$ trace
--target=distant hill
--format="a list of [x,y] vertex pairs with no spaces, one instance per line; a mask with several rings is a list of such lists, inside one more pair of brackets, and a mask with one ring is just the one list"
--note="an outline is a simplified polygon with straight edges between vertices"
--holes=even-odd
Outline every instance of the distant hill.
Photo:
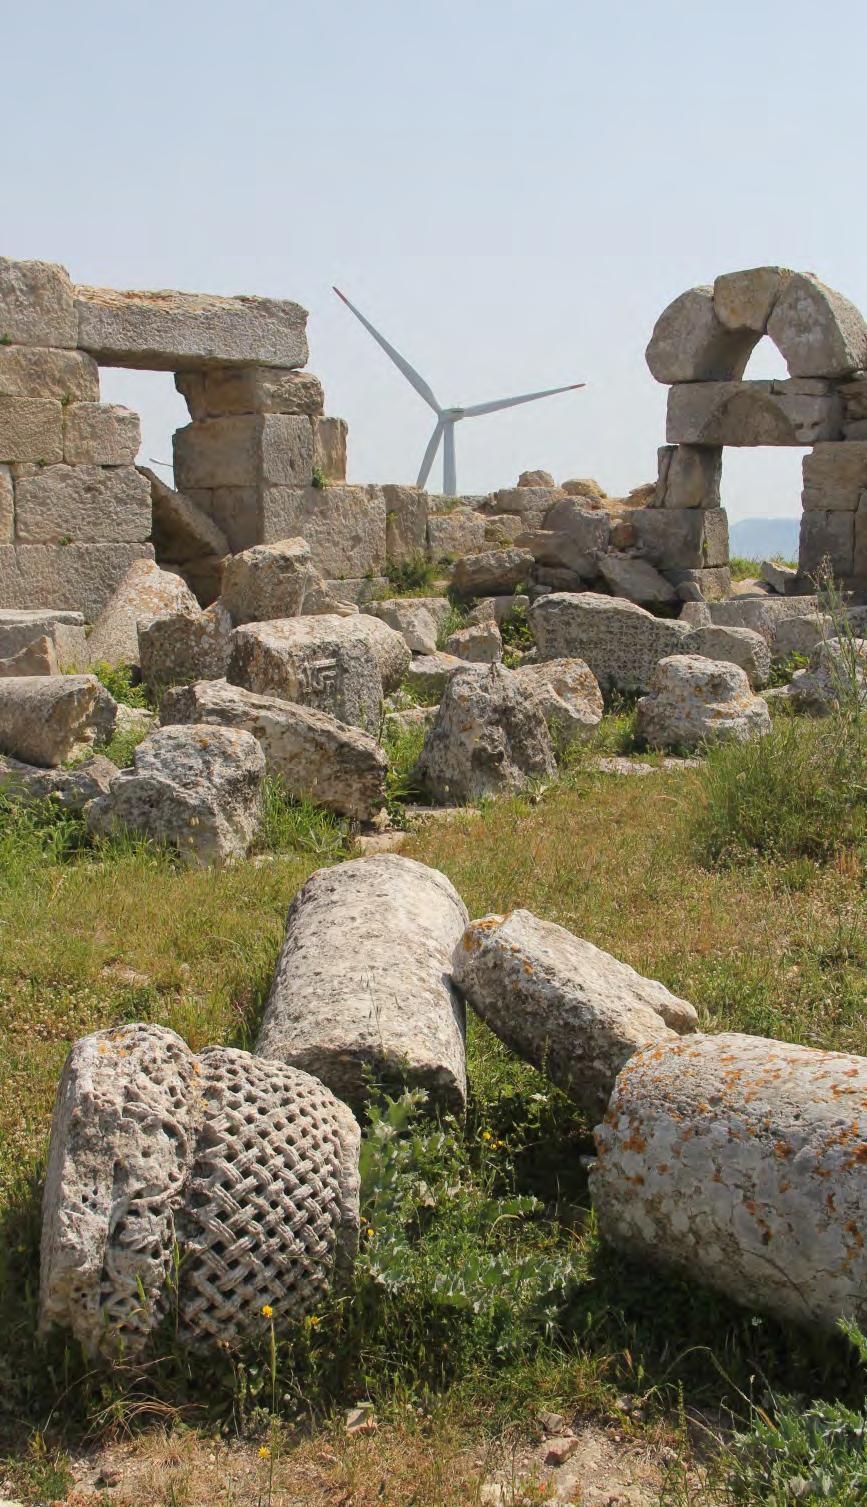
[[796,562],[798,555],[799,531],[800,522],[799,518],[747,518],[730,524],[730,556],[761,560],[777,557]]

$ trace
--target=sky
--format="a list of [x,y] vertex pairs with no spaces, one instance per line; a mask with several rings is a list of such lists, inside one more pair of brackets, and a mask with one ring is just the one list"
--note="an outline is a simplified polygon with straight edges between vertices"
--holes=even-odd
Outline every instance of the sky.
[[[326,411],[348,419],[350,480],[414,482],[431,426],[431,413],[330,290],[335,282],[420,370],[443,402],[465,404],[584,379],[587,389],[463,424],[457,430],[459,490],[472,494],[514,484],[521,469],[543,467],[556,477],[593,476],[614,496],[655,477],[667,392],[650,377],[642,356],[656,317],[676,294],[726,271],[773,262],[814,272],[867,310],[867,199],[863,187],[863,69],[867,8],[776,0],[363,0],[231,0],[76,0],[0,1],[4,85],[0,94],[0,254],[62,262],[79,283],[294,298],[309,310],[310,366],[325,383]],[[731,518],[799,513],[800,450],[725,451],[723,497]],[[171,432],[189,418],[168,374],[104,372],[103,397],[138,409],[143,419],[143,459],[171,460]],[[782,360],[766,340],[755,352],[747,376],[784,375]]]

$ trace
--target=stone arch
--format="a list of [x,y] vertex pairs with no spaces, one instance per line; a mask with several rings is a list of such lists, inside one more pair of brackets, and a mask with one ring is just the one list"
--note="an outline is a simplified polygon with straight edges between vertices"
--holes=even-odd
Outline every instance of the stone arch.
[[[804,459],[799,569],[805,579],[826,557],[843,583],[867,587],[867,323],[853,303],[812,275],[778,267],[760,267],[721,275],[710,285],[688,289],[659,315],[645,355],[653,377],[669,386],[666,444],[661,450],[656,503],[664,509],[718,509],[722,447],[778,445],[812,447]],[[767,335],[784,359],[789,375],[786,379],[741,380],[753,349]]]

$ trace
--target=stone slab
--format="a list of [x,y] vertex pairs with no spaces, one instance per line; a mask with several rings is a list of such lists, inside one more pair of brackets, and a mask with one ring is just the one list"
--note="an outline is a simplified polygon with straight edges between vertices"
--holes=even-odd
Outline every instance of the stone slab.
[[743,447],[762,446],[800,446],[841,439],[842,434],[842,405],[836,393],[828,391],[818,395],[805,395],[791,392],[784,383],[770,381],[681,383],[672,386],[668,395],[666,437],[668,442],[678,444]]
[[153,547],[147,543],[75,543],[67,545],[21,544],[0,546],[0,606],[11,608],[58,608],[80,611],[89,622],[96,618],[134,561],[140,559],[153,559]]
[[195,422],[176,431],[173,437],[174,478],[179,490],[187,492],[198,488],[246,487],[270,484],[298,487],[307,485],[311,479],[313,463],[313,438],[310,419],[303,415],[256,414],[231,416]]
[[141,426],[138,414],[124,406],[96,403],[71,403],[63,409],[63,459],[70,465],[128,466],[135,462],[141,442]]
[[386,560],[386,503],[381,487],[331,484],[325,488],[268,486],[262,497],[262,543],[271,543],[300,534],[311,545],[313,565],[328,579],[344,577],[351,578],[383,574]]
[[[246,365],[302,368],[307,361],[306,311],[294,302],[245,295],[228,297],[163,290],[155,291],[125,291],[79,286],[75,290],[79,347],[90,352],[101,364],[174,371],[217,365]],[[45,341],[40,343],[71,344],[75,341]]]
[[66,464],[42,468],[32,475],[19,478],[15,484],[16,538],[23,543],[102,542],[123,543],[142,542],[148,539],[151,529],[151,502],[149,482],[132,466],[103,467],[90,465],[70,466]]
[[81,351],[22,345],[0,345],[0,394],[9,396],[51,399],[67,402],[97,402],[99,398],[99,369],[93,358]]
[[802,466],[803,478],[802,505],[805,510],[838,510],[854,512],[858,506],[861,494],[867,487],[867,442],[847,441],[835,444],[819,444],[804,458]]
[[236,414],[273,413],[318,415],[324,412],[324,393],[319,379],[311,372],[263,366],[238,367],[224,367],[176,373],[175,388],[183,395],[193,420]]

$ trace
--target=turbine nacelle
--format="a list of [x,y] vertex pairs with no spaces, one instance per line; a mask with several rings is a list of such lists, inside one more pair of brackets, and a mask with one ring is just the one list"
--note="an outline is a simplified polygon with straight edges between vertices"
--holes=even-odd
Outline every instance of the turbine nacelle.
[[334,291],[372,336],[437,416],[437,421],[425,451],[417,481],[420,488],[425,485],[441,442],[443,446],[443,490],[445,495],[454,496],[457,492],[454,427],[461,420],[500,411],[585,386],[582,382],[473,405],[442,408],[429,385],[386,339],[351,303],[341,291],[335,287]]

